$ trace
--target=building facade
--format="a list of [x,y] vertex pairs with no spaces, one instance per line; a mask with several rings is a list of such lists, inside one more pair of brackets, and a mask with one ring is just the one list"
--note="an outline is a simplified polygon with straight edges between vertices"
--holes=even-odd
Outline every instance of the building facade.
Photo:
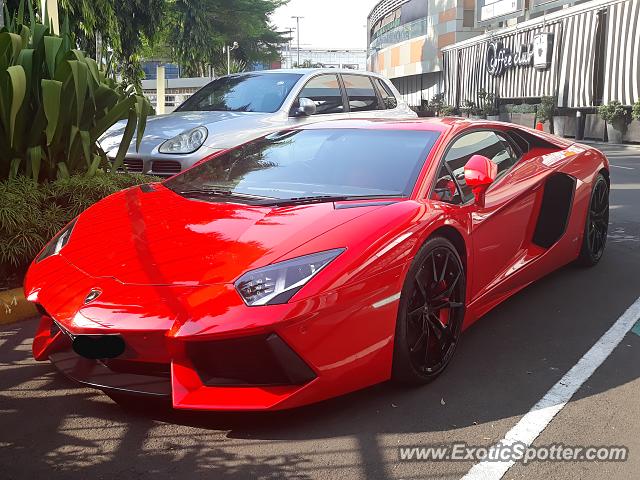
[[[534,9],[549,5],[555,10],[539,16],[540,10],[534,10],[535,18],[516,22],[511,26],[491,31],[471,39],[448,46],[443,49],[444,70],[442,88],[450,105],[460,106],[466,101],[478,102],[478,92],[482,89],[495,94],[502,101],[529,99],[535,101],[544,96],[554,97],[560,109],[592,111],[598,105],[615,100],[630,106],[640,98],[640,0],[595,0],[584,2],[567,2],[535,0],[529,4]],[[577,3],[571,7],[566,3]]]
[[289,46],[281,52],[282,62],[282,68],[297,68],[299,59],[299,66],[304,67],[333,68],[344,68],[356,70],[366,70],[366,50],[362,49],[333,49],[311,48],[301,48],[299,54],[297,48],[293,46]]
[[367,63],[368,69],[381,74],[392,80],[407,102],[414,107],[420,106],[423,100],[428,100],[441,90],[443,63],[441,52],[442,48],[477,35],[483,31],[476,28],[474,20],[475,8],[475,0],[382,0],[373,9],[368,17],[368,40]]
[[570,117],[581,113],[591,115],[596,122],[595,106],[615,100],[629,106],[640,99],[640,0],[477,0],[469,1],[447,0],[382,0],[369,15],[369,35],[368,68],[390,78],[412,106],[416,107],[438,93],[444,93],[446,102],[451,106],[462,107],[467,102],[481,103],[480,92],[484,91],[494,94],[501,104],[516,103],[538,103],[542,97],[553,97],[561,110]]

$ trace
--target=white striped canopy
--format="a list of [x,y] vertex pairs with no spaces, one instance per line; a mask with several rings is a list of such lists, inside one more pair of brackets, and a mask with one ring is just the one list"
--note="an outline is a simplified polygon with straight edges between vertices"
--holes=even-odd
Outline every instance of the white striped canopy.
[[625,105],[631,105],[640,99],[640,0],[632,0],[627,2],[615,4],[608,7],[607,12],[607,27],[604,66],[604,86],[603,103],[608,103],[614,99]]
[[[605,104],[614,99],[628,106],[640,99],[640,0],[627,0],[606,7],[606,15],[594,9],[501,35],[498,31],[490,40],[485,38],[475,43],[443,51],[443,88],[449,105],[461,106],[467,99],[479,104],[478,92],[482,88],[504,99],[538,98],[544,96],[557,96],[558,107],[579,108],[595,106],[601,98]],[[494,77],[487,72],[486,65],[487,50],[490,41],[501,41],[504,46],[516,52],[520,45],[531,43],[535,35],[544,32],[554,33],[554,42],[551,67],[546,70],[537,70],[532,67],[518,67],[509,69],[500,76]],[[597,33],[605,28],[604,52],[598,52]],[[604,85],[597,93],[597,74],[603,74]]]

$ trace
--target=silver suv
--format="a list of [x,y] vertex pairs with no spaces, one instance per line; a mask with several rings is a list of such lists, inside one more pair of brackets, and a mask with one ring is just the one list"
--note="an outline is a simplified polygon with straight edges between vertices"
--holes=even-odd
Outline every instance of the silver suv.
[[[406,104],[390,81],[373,73],[332,69],[299,69],[295,70],[277,70],[245,73],[221,77],[213,81],[195,93],[171,114],[149,117],[140,149],[136,153],[134,141],[126,156],[125,165],[130,172],[140,172],[163,176],[171,176],[191,166],[201,159],[218,151],[236,146],[276,130],[299,126],[315,121],[348,118],[409,118],[417,116]],[[99,142],[111,160],[115,157],[124,132],[124,122],[120,122],[106,132]]]

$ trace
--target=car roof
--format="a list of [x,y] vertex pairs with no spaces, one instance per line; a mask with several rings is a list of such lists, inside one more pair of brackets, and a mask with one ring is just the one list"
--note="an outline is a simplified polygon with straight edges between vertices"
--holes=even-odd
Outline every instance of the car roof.
[[430,117],[428,118],[388,119],[379,119],[375,118],[367,119],[344,119],[316,122],[298,127],[296,128],[301,130],[324,129],[364,129],[387,130],[407,130],[434,131],[443,132],[455,127],[474,123],[488,125],[493,122],[479,121],[471,121],[463,118],[453,117]]
[[282,69],[262,70],[232,74],[231,76],[237,75],[258,74],[281,74],[283,73],[304,75],[307,76],[320,73],[358,74],[363,75],[367,75],[380,78],[384,78],[384,77],[376,73],[370,71],[341,68],[291,68],[289,69]]

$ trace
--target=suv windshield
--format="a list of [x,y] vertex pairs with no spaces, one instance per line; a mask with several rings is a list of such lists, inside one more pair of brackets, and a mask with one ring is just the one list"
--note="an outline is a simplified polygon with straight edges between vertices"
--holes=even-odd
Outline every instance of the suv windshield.
[[310,129],[280,132],[245,145],[213,158],[165,182],[165,186],[178,193],[222,191],[230,196],[234,194],[280,200],[335,196],[361,197],[408,196],[412,191],[420,171],[439,134],[431,131],[344,129]]
[[271,73],[267,74],[251,73],[222,77],[215,80],[201,89],[184,102],[176,111],[224,111],[274,113],[280,108],[293,87],[302,75],[285,73]]

